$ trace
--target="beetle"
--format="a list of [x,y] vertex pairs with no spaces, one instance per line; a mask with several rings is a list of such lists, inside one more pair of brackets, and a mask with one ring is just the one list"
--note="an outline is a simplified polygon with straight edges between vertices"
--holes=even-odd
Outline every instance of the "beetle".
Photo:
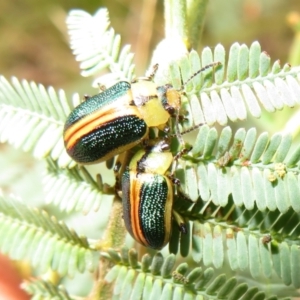
[[[130,83],[126,81],[121,81],[100,93],[91,97],[87,97],[85,101],[75,107],[66,120],[63,134],[64,144],[67,152],[72,159],[81,164],[93,164],[108,160],[114,156],[132,148],[144,140],[148,139],[149,128],[153,127],[163,131],[167,131],[167,124],[171,116],[175,116],[178,118],[181,101],[181,91],[175,90],[172,86],[168,84],[158,87],[152,80],[157,69],[158,65],[155,65],[153,72],[149,77],[142,77]],[[189,80],[205,69],[212,66],[217,65],[214,63],[203,68],[194,74]]]
[[147,148],[138,151],[133,157],[122,176],[122,194],[123,216],[126,229],[135,240],[144,246],[158,250],[162,248],[169,242],[172,230],[172,216],[174,216],[179,226],[179,230],[183,233],[187,233],[186,225],[181,217],[177,212],[173,210],[174,194],[174,185],[180,186],[180,181],[167,173],[174,159],[170,149],[169,145],[164,139]]
[[[76,162],[83,164],[91,164],[104,161],[133,147],[148,137],[149,127],[156,127],[161,130],[165,130],[170,116],[174,110],[173,106],[175,101],[171,104],[166,100],[166,89],[161,90],[158,94],[155,83],[151,81],[152,75],[141,78],[131,83],[125,81],[121,81],[109,88],[98,94],[88,98],[74,109],[67,118],[64,128],[64,141],[67,152]],[[178,100],[180,96],[178,92]]]

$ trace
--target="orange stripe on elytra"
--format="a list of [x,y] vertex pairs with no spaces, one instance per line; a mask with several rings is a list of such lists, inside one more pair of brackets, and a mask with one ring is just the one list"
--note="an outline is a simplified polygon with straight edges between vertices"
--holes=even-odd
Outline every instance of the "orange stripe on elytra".
[[132,176],[131,181],[132,181],[130,191],[130,198],[131,212],[130,210],[131,218],[131,223],[133,235],[137,241],[146,246],[147,246],[147,242],[143,234],[142,230],[140,226],[139,206],[140,204],[140,193],[143,183],[143,179],[142,181],[140,177],[137,181],[136,174],[137,173],[134,173],[130,175]]
[[120,110],[120,107],[130,107],[130,102],[132,101],[132,97],[131,93],[127,92],[126,94],[118,98],[118,101],[114,101],[106,105],[105,105],[92,113],[84,117],[73,124],[65,131],[64,136],[65,140],[67,140],[77,131],[81,128],[85,126],[86,123],[91,122],[95,119],[99,119],[103,115],[107,114],[107,111],[115,110],[118,111]]
[[[76,132],[74,131],[72,136],[70,136],[68,140],[66,140],[67,143],[66,148],[69,148],[73,146],[77,141],[79,139],[83,136],[87,135],[88,134],[97,128],[99,128],[104,125],[113,120],[120,117],[120,114],[114,109],[113,109],[109,111],[106,111],[106,115],[99,116],[99,118],[95,119],[94,119],[90,122],[86,123],[83,127],[79,128]],[[131,115],[136,115],[135,110],[134,112],[131,108],[129,109],[127,108],[122,111],[122,116]]]
[[141,118],[140,114],[135,106],[120,106],[116,107],[112,105],[109,105],[97,111],[92,114],[87,116],[71,126],[67,129],[64,135],[64,139],[66,143],[66,148],[72,147],[82,136],[86,135],[91,132],[96,128],[98,128],[113,120],[121,116],[134,115]]

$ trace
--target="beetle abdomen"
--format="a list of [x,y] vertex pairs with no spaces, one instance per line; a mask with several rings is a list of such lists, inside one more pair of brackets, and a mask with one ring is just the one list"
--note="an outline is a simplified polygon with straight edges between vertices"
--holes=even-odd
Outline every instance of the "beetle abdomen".
[[171,232],[172,207],[173,195],[172,189],[166,176],[148,173],[138,173],[134,171],[126,171],[123,175],[122,181],[123,203],[123,215],[125,224],[127,229],[134,239],[145,246],[155,249],[161,249],[169,240]]
[[164,177],[161,175],[151,174],[153,179],[151,182],[148,182],[141,187],[140,194],[139,212],[140,224],[141,228],[148,245],[150,245],[155,249],[160,249],[164,245],[165,235],[166,237],[165,219],[166,205],[168,194],[168,187]]
[[131,86],[128,82],[122,81],[101,93],[89,98],[74,109],[69,116],[65,124],[64,131],[64,141],[67,152],[77,163],[90,164],[104,161],[124,151],[133,147],[148,135],[148,128],[139,111],[136,106],[132,104],[133,100],[131,90]]
[[80,128],[71,135],[65,141],[66,148],[69,155],[77,162],[86,164],[98,162],[106,160],[121,152],[125,151],[128,147],[132,147],[139,143],[148,133],[147,127],[144,121],[136,115],[132,115],[118,116],[114,117],[110,115],[111,120],[97,119],[94,125],[86,125]]
[[110,105],[112,107],[119,107],[123,105],[127,106],[128,102],[132,101],[131,84],[125,81],[121,81],[101,93],[95,95],[89,98],[80,104],[76,107],[74,109],[70,114],[67,119],[65,125],[65,130],[77,122],[81,119],[87,116],[92,114],[97,111],[101,111],[102,109],[106,109],[106,106]]

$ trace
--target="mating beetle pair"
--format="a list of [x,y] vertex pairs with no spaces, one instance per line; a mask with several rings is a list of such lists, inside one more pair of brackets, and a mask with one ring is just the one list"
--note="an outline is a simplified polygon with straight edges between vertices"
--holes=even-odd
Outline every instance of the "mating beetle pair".
[[[91,164],[101,162],[130,149],[148,138],[149,128],[153,127],[162,130],[166,129],[171,115],[176,117],[176,127],[178,138],[181,137],[178,128],[179,112],[181,101],[181,92],[174,89],[169,85],[158,87],[151,80],[155,72],[148,77],[139,79],[131,84],[125,81],[121,81],[101,93],[87,99],[73,110],[66,121],[64,129],[64,141],[67,152],[77,162],[83,164]],[[175,181],[165,174],[174,160],[167,143],[161,142],[137,153],[133,158],[122,177],[122,191],[123,213],[126,228],[135,240],[145,246],[156,249],[160,249],[169,242],[171,231],[171,225],[173,209],[173,188]],[[219,64],[213,63],[203,68],[193,75],[189,80],[207,68]],[[186,230],[183,221],[179,220],[180,229],[184,234]]]

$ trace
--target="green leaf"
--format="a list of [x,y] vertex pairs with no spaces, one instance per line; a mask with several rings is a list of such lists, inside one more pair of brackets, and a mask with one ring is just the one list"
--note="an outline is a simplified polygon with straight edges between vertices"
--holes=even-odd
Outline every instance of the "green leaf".
[[74,163],[67,154],[63,146],[62,131],[65,120],[71,109],[63,91],[61,91],[57,94],[51,86],[47,91],[44,86],[36,84],[32,82],[30,83],[24,80],[20,82],[14,77],[10,83],[2,76],[0,79],[0,138],[1,142],[7,142],[18,148],[23,148],[24,151],[31,151],[35,157],[39,158],[46,157],[50,157],[54,160],[59,159],[59,165],[64,167],[69,166],[74,166]]
[[[86,260],[81,260],[81,268],[77,264],[76,271],[83,272],[88,269],[92,271],[96,268],[97,264],[96,260],[99,255],[88,247],[89,245],[86,239],[78,236],[75,232],[69,230],[64,223],[57,221],[55,217],[51,217],[45,212],[37,209],[33,209],[14,199],[1,196],[0,207],[0,230],[1,234],[0,243],[0,248],[2,253],[9,254],[11,258],[19,260],[24,259],[28,259],[34,266],[38,266],[45,271],[51,268],[63,275],[67,274],[74,275],[73,261],[81,259],[81,254],[90,258]],[[22,251],[19,250],[20,242],[22,246]]]
[[[195,93],[197,97],[200,105],[197,109],[203,116],[207,124],[211,125],[217,122],[221,125],[226,125],[229,120],[234,121],[247,119],[247,111],[253,116],[257,118],[261,117],[263,109],[269,112],[274,112],[281,109],[285,106],[292,107],[299,103],[299,75],[300,71],[299,67],[281,69],[277,62],[275,62],[272,71],[270,57],[265,52],[261,52],[261,48],[258,42],[254,42],[249,48],[245,45],[233,44],[229,51],[229,56],[227,65],[225,59],[225,50],[220,44],[216,47],[214,53],[208,48],[204,48],[201,54],[201,65],[205,66],[213,62],[220,62],[221,65],[209,68],[193,78],[187,85],[184,90],[188,95],[190,101],[195,102]],[[189,70],[195,60],[195,51],[192,56],[179,60],[178,65],[181,69],[183,83],[195,74],[196,70]],[[177,75],[173,76],[172,83],[175,88],[180,88],[176,83],[181,82],[179,71]],[[194,124],[198,124],[200,119],[190,115]],[[171,69],[177,69],[173,64]],[[279,67],[278,71],[273,71]]]
[[[67,18],[67,23],[70,40],[70,45],[74,55],[76,56],[76,60],[80,62],[81,74],[86,77],[100,73],[103,69],[108,67],[112,73],[109,79],[110,80],[126,79],[131,80],[134,76],[133,72],[134,68],[133,62],[133,54],[129,52],[130,50],[130,46],[125,46],[120,53],[120,36],[115,34],[114,30],[110,26],[109,16],[106,8],[101,8],[93,16],[82,10],[71,10]],[[102,80],[101,84],[107,84],[108,80]]]
[[76,211],[87,213],[91,211],[97,211],[101,205],[103,197],[108,201],[108,195],[102,196],[102,189],[86,170],[85,167],[68,169],[60,169],[57,163],[50,160],[48,160],[48,168],[43,180],[44,188],[46,195],[45,201],[49,204],[52,203],[58,207],[63,211],[69,212]]
[[33,295],[33,299],[53,299],[70,300],[74,299],[69,296],[67,292],[63,287],[64,286],[57,286],[50,282],[42,280],[34,280],[30,281],[25,281],[22,285],[22,289],[24,289],[28,294]]

